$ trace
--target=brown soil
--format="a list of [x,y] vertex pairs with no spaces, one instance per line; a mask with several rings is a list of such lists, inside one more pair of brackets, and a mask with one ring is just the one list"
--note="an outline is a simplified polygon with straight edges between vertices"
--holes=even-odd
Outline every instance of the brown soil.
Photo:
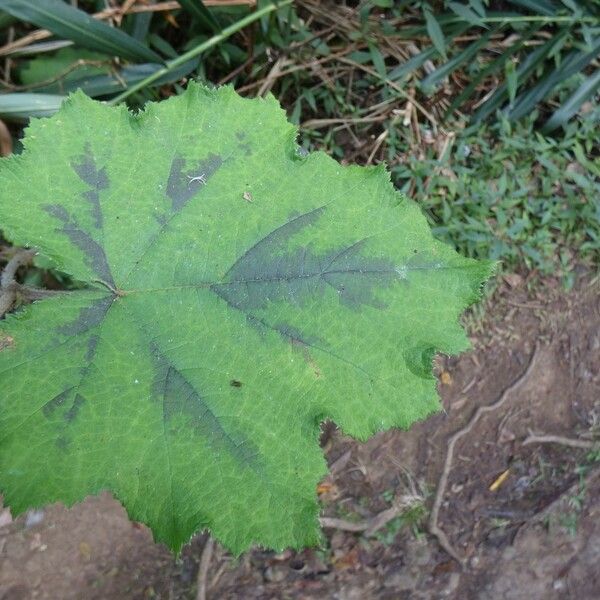
[[[600,452],[554,442],[523,444],[529,434],[561,436],[589,444],[600,432],[600,302],[597,283],[567,295],[548,285],[533,299],[519,277],[510,277],[497,291],[485,321],[470,320],[475,350],[458,358],[437,360],[444,411],[406,432],[390,431],[359,445],[329,425],[322,441],[333,472],[319,487],[324,516],[342,519],[342,524],[367,522],[394,506],[397,516],[375,531],[354,533],[341,529],[327,529],[323,548],[278,554],[255,549],[236,561],[216,546],[205,578],[208,599],[421,599],[592,600],[600,597]],[[146,527],[129,522],[121,506],[106,493],[67,510],[58,504],[11,521],[7,510],[0,509],[0,600],[39,599],[195,599],[198,569],[206,538],[198,535],[176,561],[163,546],[155,545]],[[427,519],[444,461],[449,437],[467,423],[478,406],[493,403],[523,372],[538,347],[533,369],[497,410],[487,413],[457,444],[438,521],[464,565],[451,558],[428,532]]]

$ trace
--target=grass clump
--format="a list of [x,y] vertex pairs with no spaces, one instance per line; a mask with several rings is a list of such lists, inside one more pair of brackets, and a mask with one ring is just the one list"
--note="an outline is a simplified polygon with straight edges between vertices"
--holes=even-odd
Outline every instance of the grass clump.
[[535,115],[516,124],[503,119],[493,125],[468,128],[447,142],[442,156],[437,155],[434,144],[420,157],[409,156],[392,168],[397,185],[421,203],[428,214],[436,235],[455,246],[469,256],[501,260],[506,270],[535,269],[541,274],[561,273],[568,288],[573,282],[573,269],[577,264],[598,268],[600,261],[600,161],[596,145],[600,108],[594,108],[586,119],[571,123],[560,138],[546,137],[534,129]]

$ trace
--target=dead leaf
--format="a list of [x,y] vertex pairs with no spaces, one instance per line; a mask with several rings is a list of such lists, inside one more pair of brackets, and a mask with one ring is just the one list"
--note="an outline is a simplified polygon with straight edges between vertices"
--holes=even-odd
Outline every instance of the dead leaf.
[[523,283],[523,278],[518,274],[514,273],[504,274],[503,278],[508,285],[513,289],[518,287]]
[[449,372],[447,371],[443,371],[440,376],[440,380],[443,385],[451,386],[453,384],[453,380]]
[[489,491],[492,492],[496,492],[500,487],[507,479],[510,473],[510,469],[506,469],[505,471],[501,473],[489,487]]
[[91,557],[91,548],[89,544],[85,542],[80,542],[79,547],[79,551],[81,555],[84,560],[89,561]]
[[333,565],[336,570],[344,570],[355,569],[360,566],[359,554],[358,549],[355,547],[348,552],[338,557],[334,558]]

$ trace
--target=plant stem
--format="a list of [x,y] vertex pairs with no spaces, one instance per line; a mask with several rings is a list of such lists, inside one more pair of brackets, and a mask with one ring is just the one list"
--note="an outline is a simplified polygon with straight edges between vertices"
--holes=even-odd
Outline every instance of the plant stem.
[[483,17],[479,20],[484,23],[506,23],[521,22],[526,23],[530,22],[549,23],[595,23],[599,20],[594,17],[587,17],[583,16],[579,17],[569,16],[558,16],[525,15],[521,16],[511,16]]
[[229,26],[194,48],[172,60],[168,61],[167,65],[124,91],[120,94],[107,102],[111,105],[115,105],[121,102],[134,93],[155,81],[190,60],[217,45],[235,33],[266,15],[285,6],[291,4],[292,0],[281,0],[280,2],[271,4],[250,14]]

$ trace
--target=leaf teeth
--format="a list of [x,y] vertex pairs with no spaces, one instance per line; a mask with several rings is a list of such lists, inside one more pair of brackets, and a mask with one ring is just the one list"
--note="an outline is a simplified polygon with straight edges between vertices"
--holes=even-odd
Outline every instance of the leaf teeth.
[[138,115],[97,103],[79,93],[72,95],[55,117],[35,123],[28,129],[25,154],[1,163],[0,216],[6,233],[17,243],[30,243],[91,289],[76,289],[37,303],[0,323],[0,486],[17,508],[60,500],[71,503],[101,489],[111,489],[134,518],[149,524],[158,538],[177,550],[199,528],[209,527],[218,539],[239,553],[254,542],[273,548],[297,547],[317,541],[315,486],[325,467],[316,439],[318,420],[331,417],[347,433],[363,439],[375,431],[394,426],[407,427],[439,407],[430,363],[435,349],[457,352],[468,342],[456,319],[464,307],[475,299],[492,266],[465,259],[432,238],[420,209],[395,191],[384,168],[343,167],[319,151],[300,158],[293,128],[274,99],[241,99],[231,87],[211,89],[192,83],[184,95],[149,105]]

